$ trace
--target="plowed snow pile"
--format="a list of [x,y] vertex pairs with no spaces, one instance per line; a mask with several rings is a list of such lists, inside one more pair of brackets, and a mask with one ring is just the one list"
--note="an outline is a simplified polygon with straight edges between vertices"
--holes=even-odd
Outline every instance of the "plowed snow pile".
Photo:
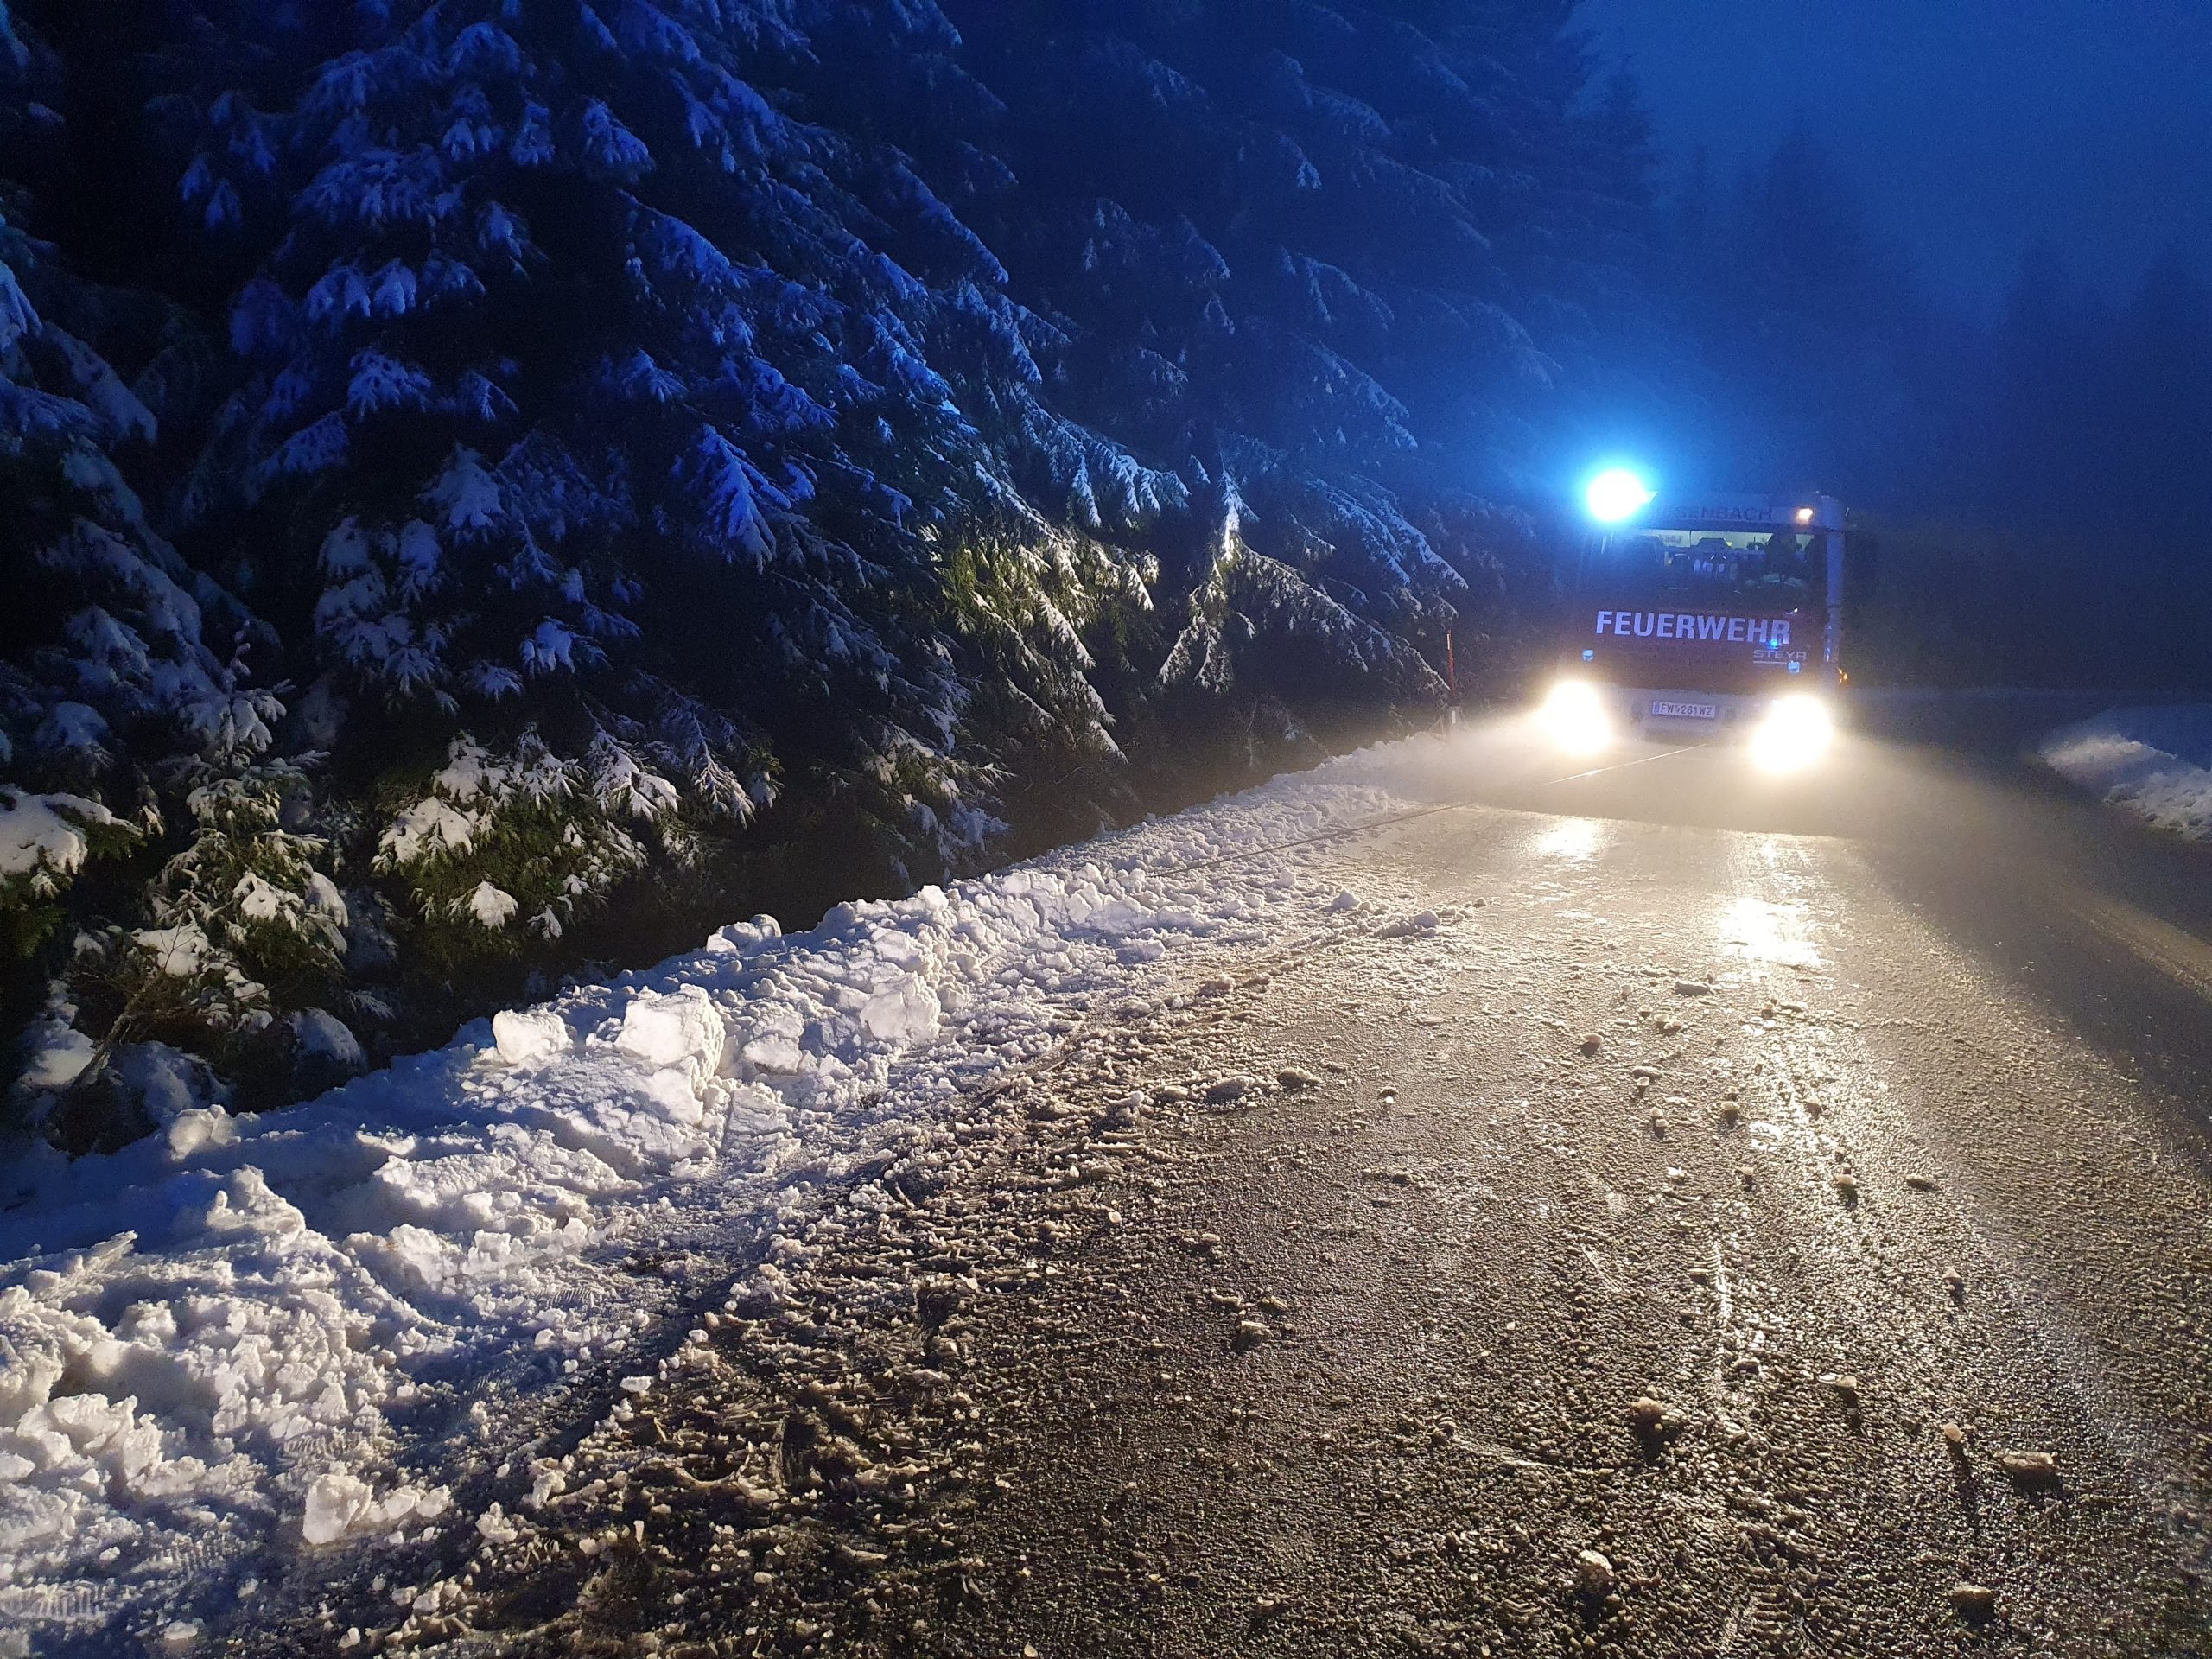
[[2069,781],[2161,827],[2195,840],[2212,838],[2212,707],[2195,706],[2118,709],[2050,734],[2040,747],[2043,760]]
[[575,1376],[613,1376],[676,1302],[702,1289],[732,1252],[867,1167],[874,1147],[928,1127],[961,1092],[1047,1051],[1087,1009],[1172,995],[1211,951],[1268,938],[1342,906],[1340,888],[1304,852],[1192,868],[1458,793],[1469,756],[1450,741],[1400,742],[1007,871],[895,902],[842,906],[810,933],[785,938],[767,918],[722,929],[696,954],[467,1027],[448,1048],[399,1063],[302,1107],[257,1117],[191,1103],[185,1065],[163,1131],[118,1153],[68,1162],[39,1148],[10,1148],[0,1243],[0,1624],[178,1616],[253,1587],[256,1557],[277,1550],[458,1524],[442,1475],[512,1437],[520,1411]]

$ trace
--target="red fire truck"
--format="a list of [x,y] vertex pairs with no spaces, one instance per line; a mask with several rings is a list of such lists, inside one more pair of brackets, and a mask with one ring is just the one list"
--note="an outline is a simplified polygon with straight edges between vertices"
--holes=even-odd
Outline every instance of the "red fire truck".
[[1783,771],[1815,762],[1832,743],[1841,666],[1845,535],[1843,507],[1832,496],[1715,496],[1661,499],[1628,472],[1604,473],[1590,485],[1587,505],[1599,526],[1580,556],[1568,617],[1568,649],[1541,711],[1541,721],[1563,748],[1590,754],[1630,734],[1666,741],[1742,738],[1760,763]]

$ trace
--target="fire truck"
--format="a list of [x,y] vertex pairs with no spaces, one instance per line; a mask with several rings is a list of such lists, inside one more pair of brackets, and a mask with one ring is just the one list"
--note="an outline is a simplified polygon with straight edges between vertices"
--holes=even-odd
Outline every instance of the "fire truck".
[[1603,472],[1589,486],[1586,503],[1597,528],[1585,541],[1574,573],[1562,660],[1539,718],[1561,748],[1592,754],[1630,734],[1671,741],[1741,739],[1761,766],[1784,772],[1817,762],[1834,741],[1839,689],[1848,680],[1841,662],[1845,536],[1843,507],[1828,495],[1659,497],[1630,471]]

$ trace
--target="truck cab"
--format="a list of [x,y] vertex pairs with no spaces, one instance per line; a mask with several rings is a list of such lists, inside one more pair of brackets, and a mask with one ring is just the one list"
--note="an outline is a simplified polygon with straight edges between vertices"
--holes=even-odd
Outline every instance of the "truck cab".
[[1742,738],[1777,769],[1819,758],[1833,734],[1837,693],[1847,677],[1841,663],[1845,539],[1843,507],[1834,497],[1713,495],[1662,499],[1609,474],[1610,490],[1592,485],[1591,505],[1602,527],[1584,543],[1573,576],[1559,675],[1544,708],[1563,746],[1588,752],[1630,733],[1668,742]]

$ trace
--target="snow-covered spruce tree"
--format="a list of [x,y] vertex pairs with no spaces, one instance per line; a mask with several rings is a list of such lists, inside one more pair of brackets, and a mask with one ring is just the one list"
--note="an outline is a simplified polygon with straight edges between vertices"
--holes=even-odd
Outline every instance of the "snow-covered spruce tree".
[[[0,541],[11,585],[0,652],[0,937],[7,963],[10,1033],[42,1001],[13,1081],[18,1099],[66,1146],[107,1144],[202,1091],[207,1072],[190,1054],[286,1088],[306,1030],[320,1051],[352,1052],[344,1027],[314,1006],[335,987],[341,906],[318,861],[322,843],[281,828],[282,807],[303,780],[268,753],[281,704],[245,672],[253,620],[232,597],[188,569],[152,526],[122,467],[156,437],[156,416],[91,341],[123,302],[79,281],[10,219],[0,219]],[[0,35],[0,134],[57,118],[44,96],[60,66],[19,26]],[[19,214],[30,206],[18,190],[3,206]]]
[[[64,375],[61,391],[47,391],[31,361],[38,346],[63,338],[41,320],[19,275],[33,268],[29,238],[0,219],[0,488],[10,505],[0,523],[0,553],[13,573],[6,626],[11,648],[0,674],[0,939],[11,968],[34,958],[65,924],[68,892],[92,863],[130,851],[150,825],[145,804],[131,801],[120,817],[99,798],[112,734],[110,721],[89,703],[69,696],[68,616],[57,629],[55,613],[79,595],[73,590],[89,562],[76,517],[79,481],[95,486],[115,478],[103,443],[115,434],[79,396],[74,375]],[[109,613],[82,619],[96,649]],[[147,565],[137,587],[143,595],[168,575]],[[118,561],[126,578],[142,574],[126,542]],[[41,676],[30,655],[33,633],[49,653]],[[61,366],[90,365],[91,355],[64,349]]]
[[963,685],[963,745],[988,765],[993,793],[1030,845],[1093,831],[1137,804],[1116,721],[1128,715],[1133,637],[1151,630],[1158,540],[1190,505],[1186,481],[1070,416],[1048,366],[1070,343],[1065,323],[1041,316],[1009,296],[1005,269],[967,224],[969,214],[1001,212],[1015,178],[1004,161],[981,146],[1002,124],[1007,106],[968,70],[960,36],[936,4],[919,0],[888,10],[846,0],[813,0],[801,8],[812,51],[797,65],[796,86],[819,119],[849,135],[869,161],[878,194],[927,205],[929,228],[972,251],[969,260],[949,266],[902,238],[892,251],[938,278],[940,296],[925,310],[918,338],[973,429],[957,510],[931,532],[944,580],[948,642]]
[[[154,285],[228,339],[231,397],[217,410],[175,391],[226,378],[136,328],[118,345],[38,294],[41,321],[126,363],[148,427],[111,418],[93,448],[147,490],[118,531],[200,606],[204,674],[251,710],[226,746],[137,728],[79,798],[106,814],[107,899],[41,871],[48,947],[88,941],[56,1012],[95,1041],[181,1040],[248,1077],[247,1039],[342,1065],[354,1035],[387,1052],[541,976],[678,944],[721,916],[903,885],[976,856],[1001,820],[1061,836],[1168,791],[1218,786],[1222,760],[1274,765],[1339,710],[1361,721],[1433,697],[1444,629],[1468,645],[1509,627],[1529,525],[1472,492],[1506,488],[1588,382],[1609,298],[1633,283],[1634,111],[1576,113],[1589,75],[1559,0],[1269,5],[1232,0],[1010,8],[938,0],[387,0],[332,9],[194,0],[69,24],[80,86],[119,41],[140,55],[91,107],[123,120],[150,87],[143,131],[95,149],[127,204],[135,156],[168,156],[164,194],[197,239],[181,257],[159,225],[125,235],[103,189],[68,191],[105,276]],[[29,770],[18,741],[9,786],[67,793],[60,770]],[[173,968],[148,996],[127,969],[153,949]],[[47,660],[27,636],[7,662],[31,686]],[[60,386],[31,359],[10,384]]]
[[[888,882],[943,866],[988,824],[963,798],[968,767],[953,752],[963,702],[941,627],[944,549],[981,450],[920,340],[931,316],[995,274],[989,257],[912,173],[803,119],[766,94],[806,52],[783,6],[459,3],[391,6],[358,48],[322,65],[267,131],[279,175],[296,176],[289,226],[234,308],[233,339],[257,371],[211,448],[206,475],[238,480],[239,499],[208,506],[285,548],[256,599],[285,632],[308,696],[302,709],[343,784],[382,805],[373,847],[409,947],[448,979],[473,963],[565,961],[568,935],[627,878],[759,843],[739,832],[788,790],[782,839]],[[213,134],[186,174],[187,192],[213,200],[238,162]],[[533,892],[506,886],[499,872],[527,869]]]
[[[912,120],[906,139],[1008,265],[1010,299],[1047,324],[1032,340],[1059,414],[1184,480],[1192,509],[1150,543],[1161,559],[1161,632],[1146,643],[1171,703],[1181,687],[1201,693],[1189,723],[1231,729],[1223,696],[1275,702],[1280,729],[1336,702],[1402,702],[1434,687],[1426,663],[1466,602],[1465,576],[1491,580],[1501,552],[1529,538],[1508,518],[1491,545],[1471,486],[1512,489],[1536,458],[1533,424],[1563,401],[1564,359],[1592,356],[1587,306],[1615,285],[1639,178],[1573,110],[1589,79],[1586,54],[1563,31],[1567,9],[1444,1],[1413,6],[1079,3],[1044,13],[946,0],[965,40],[956,65],[1000,99],[957,101],[966,124]],[[1014,423],[993,429],[1012,472],[1039,499],[1040,446]],[[1452,544],[1440,549],[1421,526],[1454,499]]]

